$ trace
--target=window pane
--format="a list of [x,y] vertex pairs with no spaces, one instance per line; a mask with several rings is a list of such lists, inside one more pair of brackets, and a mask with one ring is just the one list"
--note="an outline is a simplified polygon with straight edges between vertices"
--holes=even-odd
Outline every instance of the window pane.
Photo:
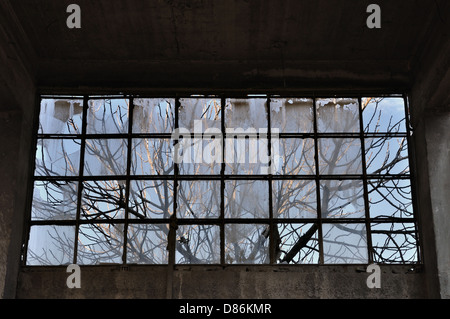
[[65,139],[38,139],[37,146],[35,164],[35,176],[71,176],[78,175],[79,169],[80,148],[81,142],[80,140]]
[[364,195],[363,184],[362,180],[346,180],[342,181],[328,180],[322,180],[320,183],[321,191],[320,189],[321,199],[321,212],[323,218],[364,218],[365,216]]
[[114,264],[122,263],[124,224],[82,224],[79,228],[77,263],[81,265],[94,265],[116,263]]
[[368,174],[405,174],[409,172],[408,150],[406,137],[402,138],[370,138],[365,140],[366,164]]
[[129,224],[127,232],[127,263],[146,264],[168,264],[168,253],[167,246],[168,244],[167,237],[169,229],[169,225],[165,224]]
[[237,224],[229,224],[225,226],[225,261],[229,264],[265,264],[270,262],[269,255],[269,241],[268,237],[269,233],[269,225]]
[[184,137],[179,139],[178,143],[174,146],[174,150],[179,170],[179,174],[184,175],[211,175],[209,174],[218,175],[221,171],[221,164],[223,160],[222,155],[222,142],[220,138],[215,139],[203,138],[204,139],[196,138],[192,139],[188,137]]
[[270,103],[271,113],[271,129],[278,128],[280,133],[309,133],[313,132],[314,127],[313,104],[313,100],[306,98],[281,98],[277,99],[271,99]]
[[134,218],[144,219],[149,218],[168,218],[172,215],[174,194],[173,189],[173,181],[161,180],[138,180],[130,182],[130,208],[128,218]]
[[256,137],[246,138],[242,137],[232,138],[227,135],[225,147],[225,161],[226,165],[225,170],[225,174],[235,175],[237,174],[242,175],[265,174],[269,174],[269,161],[268,142],[267,138],[254,138]]
[[83,183],[81,214],[81,218],[90,220],[107,219],[119,219],[124,218],[125,198],[125,181],[90,181]]
[[[315,174],[315,161],[314,157],[315,151],[313,139],[305,139],[288,138],[284,139],[280,139],[275,141],[272,140],[272,150],[277,149],[279,154],[272,152],[274,155],[274,161],[277,168],[277,174],[284,175],[306,175]],[[280,143],[278,149],[277,147],[276,142]]]
[[134,106],[133,113],[133,125],[132,129],[133,133],[172,133],[174,128],[175,108],[175,99],[156,98],[142,99],[133,99]]
[[244,130],[251,129],[258,131],[261,129],[268,129],[268,119],[266,106],[267,102],[267,98],[255,98],[251,99],[226,99],[225,118],[225,128],[239,128]]
[[39,127],[38,134],[81,134],[82,130],[83,99],[41,99],[41,105],[39,121]]
[[76,218],[78,182],[52,181],[35,181],[34,186],[32,210],[32,220],[73,220]]
[[75,226],[59,226],[45,225],[43,226],[32,226],[30,230],[28,246],[27,261],[27,265],[61,265],[70,264],[73,262],[73,258],[75,238]]
[[338,264],[367,263],[368,261],[367,250],[366,229],[364,224],[322,224],[323,234],[324,264]]
[[87,139],[86,142],[84,175],[88,176],[103,175],[125,175],[127,167],[127,139]]
[[128,113],[129,103],[128,99],[100,99],[96,100],[88,100],[87,127],[87,134],[101,134],[128,133]]
[[225,181],[225,218],[269,218],[269,196],[268,181],[233,180]]
[[203,133],[207,129],[215,128],[219,130],[221,129],[221,100],[212,98],[181,98],[180,100],[179,119],[179,128],[185,129],[191,133]]
[[354,98],[325,98],[316,100],[317,116],[317,126],[318,132],[342,132],[351,133],[360,131],[359,112],[358,100]]
[[406,132],[405,107],[403,98],[369,98],[362,98],[363,118],[364,132],[388,132],[393,133],[402,132]]
[[322,138],[318,140],[319,162],[320,173],[328,175],[341,174],[361,174],[362,172],[361,143],[359,139],[343,138]]
[[211,225],[183,225],[178,227],[177,233],[176,254],[176,263],[181,264],[205,264],[220,263],[220,230],[219,226]]
[[177,204],[177,214],[178,218],[217,218],[220,216],[221,186],[221,181],[211,180],[209,181],[179,181]]
[[406,179],[407,180],[374,180],[368,181],[368,192],[370,217],[375,218],[387,218],[391,217],[398,218],[413,218],[413,210],[411,189],[410,180]]
[[316,181],[304,180],[276,180],[272,182],[272,192],[273,214],[274,218],[317,218],[316,185]]
[[318,224],[297,224],[285,223],[283,224],[278,224],[277,232],[277,246],[276,250],[277,254],[277,261],[280,263],[303,264],[317,264],[319,260]]
[[173,175],[174,172],[173,159],[171,140],[167,139],[133,139],[131,159],[131,174],[138,175]]
[[372,243],[375,262],[384,263],[416,263],[418,260],[417,245],[416,231],[413,223],[379,223],[371,225]]

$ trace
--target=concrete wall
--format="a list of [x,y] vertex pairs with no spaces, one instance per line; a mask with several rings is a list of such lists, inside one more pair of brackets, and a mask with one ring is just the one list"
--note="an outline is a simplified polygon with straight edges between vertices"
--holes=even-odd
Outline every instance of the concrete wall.
[[15,297],[17,279],[19,268],[23,228],[24,214],[26,210],[28,183],[30,176],[31,143],[32,139],[35,98],[35,83],[33,73],[32,51],[24,41],[24,36],[22,31],[6,2],[2,1],[0,5],[0,63],[0,173],[1,180],[0,187],[0,297],[11,298]]
[[204,266],[178,266],[170,274],[170,266],[128,266],[125,271],[119,266],[81,266],[81,288],[69,289],[66,285],[66,280],[69,275],[64,267],[26,267],[19,275],[18,298],[181,298],[186,299],[209,298],[268,298],[272,299],[309,298],[427,298],[427,291],[423,289],[425,276],[421,272],[411,272],[410,268],[402,266],[383,266],[381,270],[381,288],[368,288],[366,282],[369,275],[363,266],[305,266],[301,267],[233,266],[228,267]]
[[436,244],[437,266],[440,285],[440,293],[442,298],[450,298],[450,198],[449,194],[450,186],[450,112],[447,113],[437,114],[426,117],[426,136],[429,167],[430,193]]

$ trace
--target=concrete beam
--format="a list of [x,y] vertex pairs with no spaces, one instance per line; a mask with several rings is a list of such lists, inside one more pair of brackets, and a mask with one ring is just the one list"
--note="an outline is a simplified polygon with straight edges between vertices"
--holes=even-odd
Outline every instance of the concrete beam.
[[436,9],[438,12],[438,17],[428,31],[428,35],[427,39],[422,45],[422,50],[411,63],[413,83],[411,92],[412,110],[413,114],[412,121],[413,126],[418,124],[418,121],[429,112],[444,112],[450,110],[450,20],[450,1],[440,1]]
[[72,87],[136,88],[141,87],[149,89],[154,88],[164,89],[191,88],[226,89],[250,89],[254,88],[281,89],[289,88],[294,89],[346,88],[348,89],[377,87],[392,90],[406,90],[410,85],[407,61],[381,61],[368,63],[361,61],[288,61],[284,62],[278,61],[169,61],[165,60],[157,61],[115,61],[93,60],[74,61],[60,60],[49,60],[40,62],[37,72],[37,82],[39,87],[51,88]]

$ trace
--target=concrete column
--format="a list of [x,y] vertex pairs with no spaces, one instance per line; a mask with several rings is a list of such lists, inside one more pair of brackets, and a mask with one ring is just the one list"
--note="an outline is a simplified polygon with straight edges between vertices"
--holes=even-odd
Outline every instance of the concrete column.
[[426,127],[426,135],[430,192],[431,200],[431,205],[434,227],[437,261],[437,265],[441,298],[450,298],[450,198],[449,194],[450,186],[450,112],[445,113],[429,115],[425,118]]

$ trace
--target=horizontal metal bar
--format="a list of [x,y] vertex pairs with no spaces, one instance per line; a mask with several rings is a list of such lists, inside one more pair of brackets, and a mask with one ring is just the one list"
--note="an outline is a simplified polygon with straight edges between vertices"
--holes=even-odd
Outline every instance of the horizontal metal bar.
[[[42,134],[38,134],[37,139],[80,139],[84,137],[87,139],[123,139],[127,138],[131,135],[131,139],[178,139],[181,137],[186,138],[197,139],[201,138],[208,139],[212,137],[219,137],[219,131],[217,134],[211,133],[197,132],[182,133],[178,134],[174,133],[115,133],[85,134],[52,134],[48,133]],[[295,138],[299,139],[344,138],[361,138],[360,133],[287,133],[271,133],[271,138],[276,137],[282,139],[291,139]],[[259,132],[253,132],[255,133],[250,132],[220,133],[220,137],[227,138],[267,138],[269,133]],[[387,139],[394,138],[407,138],[407,133],[378,133],[364,133],[364,139],[383,138]]]
[[[33,177],[35,181],[63,181],[67,182],[74,181],[97,181],[128,180],[173,180],[175,179],[174,175],[120,175],[88,176],[37,176],[39,175]],[[319,175],[318,180],[364,180],[364,179],[377,181],[384,180],[406,180],[411,179],[411,174],[372,175],[368,174],[365,178],[363,175]],[[208,180],[222,180],[222,175],[199,175],[179,174],[177,177],[178,180],[191,180],[195,181]],[[224,175],[223,180],[246,180],[250,181],[263,180],[269,180],[269,176],[256,174],[254,175]],[[271,180],[315,180],[317,179],[316,175],[310,174],[312,175],[270,175]]]
[[[272,220],[269,218],[209,218],[182,218],[178,217],[175,224],[182,225],[220,225],[221,223],[230,224],[268,224],[272,223],[279,224],[310,224],[319,222],[319,218],[278,218],[274,217]],[[381,224],[400,224],[409,223],[414,224],[414,218],[391,218],[387,217],[382,219],[376,218],[321,218],[321,224],[363,224],[367,222],[378,225]],[[143,219],[131,218],[127,219],[80,219],[79,224],[123,224],[126,222],[130,224],[168,224],[174,221],[169,218],[164,219],[154,218],[147,218]],[[76,219],[71,220],[31,220],[30,225],[76,225]],[[414,233],[415,229],[406,231],[400,230],[372,230],[372,233],[384,233],[407,232]]]

